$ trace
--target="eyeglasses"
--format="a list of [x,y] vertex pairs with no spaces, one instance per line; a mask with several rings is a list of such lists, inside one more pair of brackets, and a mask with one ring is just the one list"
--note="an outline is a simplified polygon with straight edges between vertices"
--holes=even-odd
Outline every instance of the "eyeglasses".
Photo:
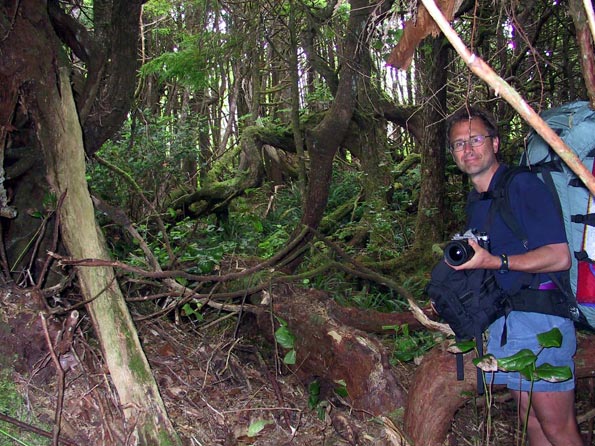
[[450,144],[451,151],[456,152],[462,151],[467,143],[472,148],[483,146],[486,138],[491,138],[493,135],[478,135],[473,137],[472,137],[467,140],[456,140]]

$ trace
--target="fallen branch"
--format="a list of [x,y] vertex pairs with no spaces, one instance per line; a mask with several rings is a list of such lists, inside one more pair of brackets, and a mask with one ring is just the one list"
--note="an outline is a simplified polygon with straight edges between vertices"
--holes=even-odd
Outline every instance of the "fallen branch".
[[351,268],[344,264],[337,262],[336,266],[354,276],[368,279],[389,287],[394,290],[406,299],[412,313],[417,321],[427,328],[432,330],[439,331],[448,335],[454,335],[453,331],[448,325],[431,320],[413,297],[412,294],[391,279],[376,272],[368,268],[350,256],[341,248],[314,229],[311,229],[318,239],[322,241],[340,256],[344,260],[352,264],[356,268]]

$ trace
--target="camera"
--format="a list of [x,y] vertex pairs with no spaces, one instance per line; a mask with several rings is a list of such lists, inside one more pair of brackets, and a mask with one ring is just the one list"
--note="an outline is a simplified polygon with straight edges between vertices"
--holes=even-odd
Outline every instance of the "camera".
[[475,229],[468,229],[464,234],[459,233],[455,234],[450,242],[446,246],[444,249],[444,257],[447,262],[453,266],[457,266],[465,263],[472,258],[475,252],[469,244],[467,240],[471,239],[478,243],[482,247],[489,250],[489,238],[486,232],[480,232]]

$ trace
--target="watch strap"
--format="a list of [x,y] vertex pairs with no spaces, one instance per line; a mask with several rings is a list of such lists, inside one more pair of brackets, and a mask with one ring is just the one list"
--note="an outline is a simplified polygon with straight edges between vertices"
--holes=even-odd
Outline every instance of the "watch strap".
[[501,254],[499,255],[501,262],[499,270],[500,273],[507,273],[509,270],[509,260],[507,254]]

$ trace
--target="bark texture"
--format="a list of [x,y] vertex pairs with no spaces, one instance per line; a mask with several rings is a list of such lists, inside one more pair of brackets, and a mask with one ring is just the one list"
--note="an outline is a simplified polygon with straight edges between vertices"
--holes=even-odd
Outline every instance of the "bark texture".
[[[48,179],[56,196],[64,198],[59,214],[62,239],[71,256],[109,259],[105,242],[95,222],[94,212],[85,177],[85,156],[82,131],[72,92],[68,68],[63,65],[60,45],[51,26],[44,1],[27,1],[0,9],[2,18],[13,17],[12,27],[1,42],[0,51],[9,62],[3,67],[2,75],[15,78],[14,86],[20,94],[20,101],[30,114],[48,172]],[[81,289],[103,350],[105,360],[132,433],[128,444],[149,445],[177,445],[181,443],[168,417],[124,300],[111,268],[82,268],[77,271]]]
[[471,363],[472,355],[465,355],[465,378],[462,382],[457,380],[455,355],[446,351],[445,344],[435,348],[424,357],[422,362],[416,373],[414,382],[409,389],[405,412],[404,427],[407,434],[412,440],[414,445],[433,446],[441,446],[445,439],[452,420],[456,411],[469,397],[463,394],[474,391],[476,384],[476,367]]

